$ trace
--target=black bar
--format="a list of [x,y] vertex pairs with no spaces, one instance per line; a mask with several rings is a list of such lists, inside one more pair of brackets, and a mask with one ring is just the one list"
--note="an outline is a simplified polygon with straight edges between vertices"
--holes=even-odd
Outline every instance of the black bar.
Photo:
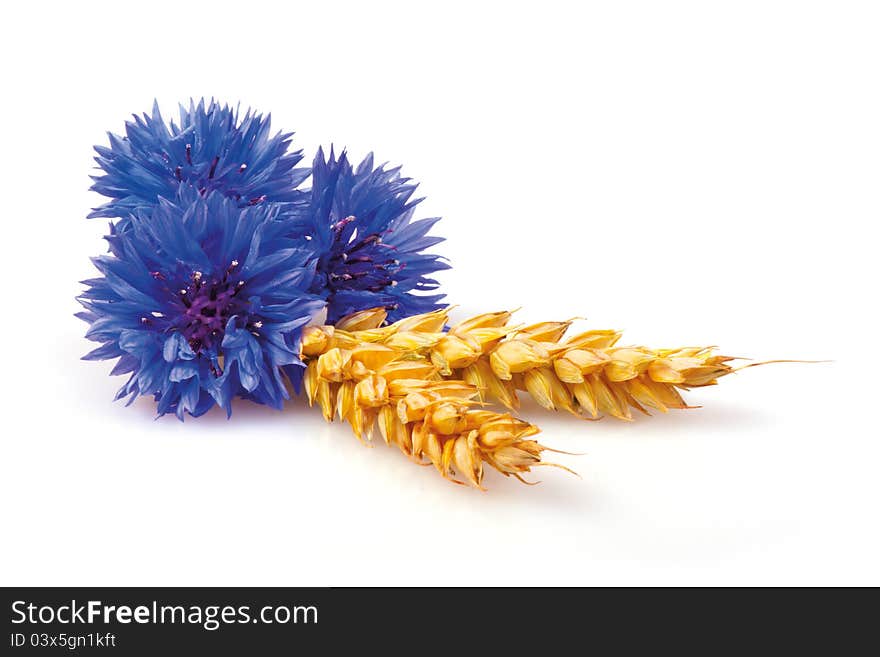
[[[4,629],[0,652],[5,655],[50,654],[159,655],[235,654],[240,655],[291,654],[307,649],[316,654],[343,654],[343,650],[372,654],[406,646],[415,654],[426,643],[445,652],[471,654],[477,646],[487,646],[494,655],[502,649],[532,647],[545,654],[609,653],[647,647],[650,653],[691,648],[704,655],[734,648],[751,652],[774,648],[788,654],[793,645],[806,640],[814,651],[824,645],[836,655],[864,629],[873,627],[874,604],[852,605],[850,593],[795,590],[622,589],[302,588],[6,588],[2,590]],[[844,625],[844,630],[834,632],[836,615]]]

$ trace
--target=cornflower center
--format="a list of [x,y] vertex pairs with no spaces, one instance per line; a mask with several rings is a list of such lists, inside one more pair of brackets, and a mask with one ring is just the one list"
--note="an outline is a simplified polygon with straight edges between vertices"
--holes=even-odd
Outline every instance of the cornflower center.
[[337,222],[332,226],[333,240],[329,253],[322,264],[327,277],[327,286],[334,292],[345,290],[364,290],[379,292],[387,287],[396,285],[396,274],[404,267],[393,255],[394,247],[383,243],[381,234],[375,233],[364,235],[359,234],[357,230],[353,231],[347,227],[356,219],[353,215]]
[[[189,284],[178,290],[177,295],[186,308],[179,329],[195,353],[199,354],[204,350],[214,350],[221,343],[227,322],[233,316],[247,317],[249,302],[238,295],[247,283],[236,273],[239,265],[238,260],[233,260],[221,276],[206,278],[200,270],[193,272]],[[259,328],[263,325],[258,321],[253,323],[254,328]]]
[[[189,175],[189,169],[193,166],[192,153],[192,144],[186,144],[185,149],[185,153],[186,165],[180,164],[174,168],[174,175],[178,182],[183,181],[185,175]],[[203,195],[215,186],[214,179],[220,159],[219,155],[215,155],[211,162],[206,180],[202,181],[203,184],[199,187],[199,193]],[[256,197],[245,199],[248,205],[255,205],[263,202],[267,199],[266,195],[261,195]],[[227,195],[238,201],[242,201],[242,194],[228,189]],[[239,174],[245,173],[248,165],[243,162],[238,169]],[[224,184],[227,185],[231,183],[228,179]],[[170,160],[164,155],[166,162]]]

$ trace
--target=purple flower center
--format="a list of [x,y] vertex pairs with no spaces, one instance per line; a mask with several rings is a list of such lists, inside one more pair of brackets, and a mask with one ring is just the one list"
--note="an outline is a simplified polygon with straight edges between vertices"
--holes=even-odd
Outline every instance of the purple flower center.
[[323,260],[321,267],[326,274],[328,287],[335,292],[346,290],[364,290],[379,292],[390,286],[396,285],[396,274],[404,267],[393,255],[394,247],[383,243],[380,233],[362,235],[346,227],[356,219],[353,215],[336,222],[333,226],[333,242],[329,253]]
[[246,317],[250,304],[238,295],[246,284],[236,273],[239,263],[234,259],[222,276],[206,279],[202,272],[193,272],[190,284],[178,291],[178,295],[186,309],[181,320],[182,324],[179,329],[197,355],[204,349],[212,350],[219,346],[228,320],[234,316]]
[[[215,180],[220,159],[220,155],[215,155],[212,159],[206,179],[200,179],[198,190],[200,194],[206,195],[208,191],[219,188],[225,195],[242,202],[242,194],[229,187],[234,184],[231,179]],[[192,144],[186,144],[185,150],[186,164],[178,164],[174,170],[174,176],[178,182],[192,175],[193,162],[192,157]],[[249,206],[256,205],[267,201],[267,196],[263,194],[245,200]],[[244,174],[249,166],[243,162],[237,169],[237,174]],[[166,162],[169,159],[165,155]]]

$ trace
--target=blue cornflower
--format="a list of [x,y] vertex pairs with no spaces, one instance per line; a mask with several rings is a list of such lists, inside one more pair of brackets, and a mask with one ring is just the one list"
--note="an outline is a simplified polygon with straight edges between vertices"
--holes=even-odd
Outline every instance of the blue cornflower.
[[327,300],[328,322],[333,323],[346,314],[369,308],[383,306],[388,309],[388,322],[439,308],[443,294],[422,294],[437,289],[438,282],[428,275],[449,267],[440,257],[421,252],[444,239],[426,235],[439,218],[411,221],[415,206],[423,199],[410,200],[417,185],[400,176],[399,168],[374,167],[372,153],[354,169],[343,152],[337,159],[332,149],[327,159],[320,148],[313,163],[311,199],[307,208],[299,213],[297,234],[308,238],[318,257],[316,275],[311,290]]
[[120,218],[118,231],[128,227],[129,215],[140,207],[157,205],[159,197],[173,198],[181,182],[191,186],[203,194],[216,190],[242,206],[269,202],[291,204],[307,199],[305,193],[296,189],[309,175],[309,168],[295,168],[302,158],[301,151],[287,153],[292,133],[270,134],[270,117],[247,111],[241,118],[237,109],[202,99],[197,103],[191,101],[188,109],[181,105],[179,126],[172,121],[166,125],[155,102],[151,115],[135,116],[127,124],[125,137],[109,133],[110,147],[96,146],[96,161],[104,173],[94,177],[93,190],[112,199],[92,212],[89,217]]
[[78,315],[90,324],[86,337],[103,345],[83,357],[88,360],[119,359],[112,374],[131,374],[116,398],[155,395],[159,414],[202,415],[215,404],[231,413],[231,398],[239,396],[278,408],[288,397],[281,368],[300,366],[298,339],[302,328],[324,305],[323,301],[307,292],[314,275],[314,255],[290,237],[292,222],[278,218],[278,206],[269,204],[244,207],[218,193],[203,194],[183,184],[175,202],[160,198],[156,207],[136,210],[127,230],[108,236],[112,253],[92,259],[101,276],[82,282],[89,287],[78,300],[87,309]]

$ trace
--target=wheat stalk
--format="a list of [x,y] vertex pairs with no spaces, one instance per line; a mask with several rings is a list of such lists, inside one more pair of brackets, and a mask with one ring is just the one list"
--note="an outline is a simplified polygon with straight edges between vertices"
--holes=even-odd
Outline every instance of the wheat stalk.
[[335,415],[348,422],[360,440],[372,440],[376,425],[387,444],[396,446],[405,454],[420,463],[433,464],[443,477],[460,484],[469,484],[482,489],[483,464],[529,484],[522,476],[536,466],[552,466],[571,471],[560,465],[542,461],[541,453],[549,449],[530,438],[540,431],[536,426],[505,413],[499,413],[480,408],[479,389],[465,381],[441,379],[433,362],[407,351],[379,344],[380,335],[357,320],[364,318],[356,316],[345,319],[341,324],[355,331],[338,330],[331,326],[309,327],[304,333],[301,353],[306,364],[303,387],[311,405],[317,403],[327,421],[332,421]]
[[481,399],[495,399],[511,410],[519,407],[518,391],[527,391],[543,408],[565,410],[579,416],[598,418],[602,413],[625,420],[632,420],[632,408],[649,415],[649,407],[661,411],[689,408],[678,390],[711,385],[737,369],[728,363],[735,358],[716,354],[713,347],[690,347],[671,349],[650,349],[639,346],[616,346],[622,334],[613,330],[592,330],[564,337],[573,321],[547,322],[521,327],[508,325],[512,312],[485,313],[461,322],[444,331],[449,309],[411,317],[383,327],[385,313],[381,308],[349,315],[333,327],[309,327],[304,336],[304,350],[328,341],[349,350],[365,345],[382,347],[420,374],[420,379],[451,378],[470,384],[478,390]]

